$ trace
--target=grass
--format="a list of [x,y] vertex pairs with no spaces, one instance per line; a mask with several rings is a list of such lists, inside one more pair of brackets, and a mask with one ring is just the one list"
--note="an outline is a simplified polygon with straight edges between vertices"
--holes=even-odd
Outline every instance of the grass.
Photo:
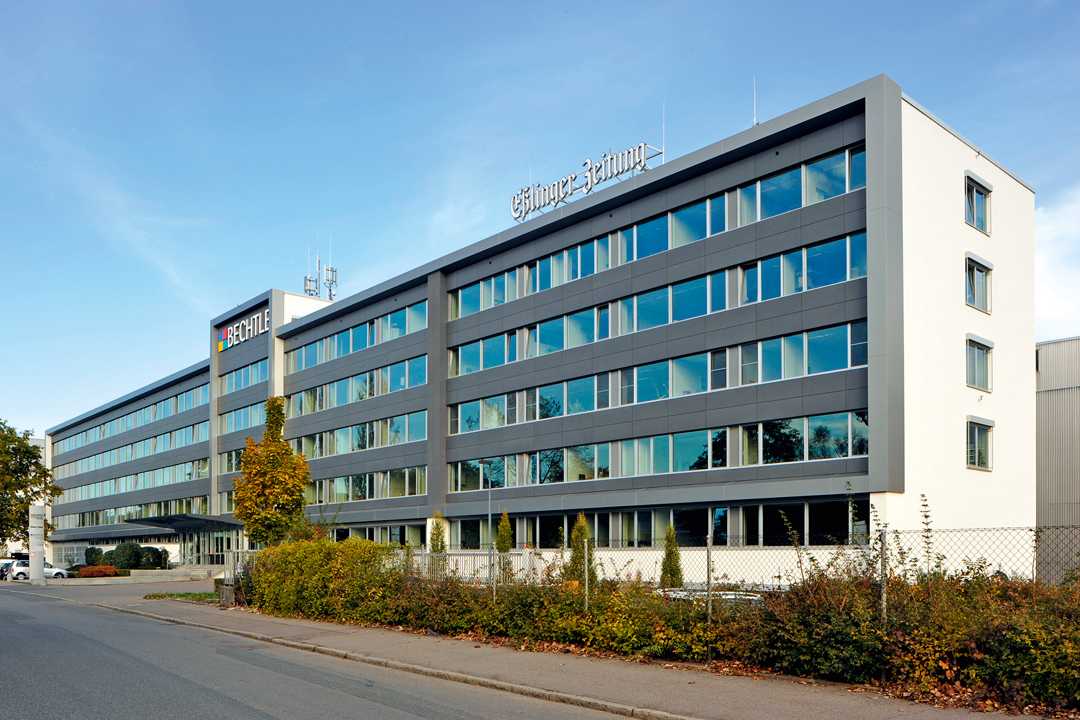
[[174,593],[153,593],[145,595],[143,599],[154,600],[175,600],[199,603],[215,604],[219,601],[217,594],[213,592],[176,592]]

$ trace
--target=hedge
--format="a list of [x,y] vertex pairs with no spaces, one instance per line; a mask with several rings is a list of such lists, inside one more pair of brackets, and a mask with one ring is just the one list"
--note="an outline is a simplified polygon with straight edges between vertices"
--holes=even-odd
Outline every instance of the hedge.
[[715,603],[711,625],[702,602],[666,599],[643,583],[599,583],[591,592],[588,612],[578,582],[501,586],[493,599],[490,590],[451,579],[431,580],[403,574],[390,547],[352,538],[339,544],[325,539],[288,543],[261,550],[251,567],[252,604],[267,614],[365,624],[394,625],[446,634],[477,633],[522,641],[571,643],[596,650],[650,658],[701,661],[709,655],[795,675],[861,683],[883,681],[915,696],[935,693],[945,686],[1018,707],[1033,704],[1054,708],[1080,708],[1080,583],[1056,587],[992,576],[980,568],[954,573],[937,572],[914,580],[890,579],[888,622],[882,623],[878,605],[879,589],[872,577],[815,570],[783,592],[765,593],[762,604]]

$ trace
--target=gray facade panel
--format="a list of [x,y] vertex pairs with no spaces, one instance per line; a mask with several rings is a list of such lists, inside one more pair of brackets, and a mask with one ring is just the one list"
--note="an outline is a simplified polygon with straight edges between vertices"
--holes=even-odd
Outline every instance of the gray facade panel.
[[84,512],[175,499],[208,495],[211,481],[207,478],[164,486],[134,491],[117,496],[109,496],[69,503],[54,505],[53,510],[53,517]]
[[158,468],[165,467],[208,457],[208,442],[202,442],[181,448],[171,450],[135,460],[130,462],[99,469],[55,481],[58,486],[64,489],[81,486],[105,480],[120,477]]

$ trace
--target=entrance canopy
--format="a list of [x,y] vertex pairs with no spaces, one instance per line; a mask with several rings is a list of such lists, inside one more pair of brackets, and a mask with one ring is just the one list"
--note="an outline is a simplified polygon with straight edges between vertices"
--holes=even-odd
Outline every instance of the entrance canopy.
[[175,514],[163,516],[133,519],[124,521],[131,524],[163,528],[173,530],[179,533],[190,533],[206,531],[236,530],[242,528],[242,522],[219,516],[213,516],[190,514]]

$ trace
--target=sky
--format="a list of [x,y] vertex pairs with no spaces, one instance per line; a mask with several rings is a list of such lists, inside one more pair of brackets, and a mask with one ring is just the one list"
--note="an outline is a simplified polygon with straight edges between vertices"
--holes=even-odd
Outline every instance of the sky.
[[0,418],[35,433],[207,357],[210,318],[271,287],[300,292],[311,253],[332,254],[345,296],[512,225],[508,199],[520,186],[575,170],[583,157],[662,136],[670,159],[746,129],[752,123],[752,87],[756,77],[760,121],[886,72],[908,93],[1037,190],[1037,338],[1080,335],[1075,289],[1080,283],[1080,163],[1076,119],[1080,114],[1080,4],[1074,2],[894,3],[875,9],[872,4],[672,2],[508,3],[34,2],[0,4],[0,277],[5,311],[0,314]]

